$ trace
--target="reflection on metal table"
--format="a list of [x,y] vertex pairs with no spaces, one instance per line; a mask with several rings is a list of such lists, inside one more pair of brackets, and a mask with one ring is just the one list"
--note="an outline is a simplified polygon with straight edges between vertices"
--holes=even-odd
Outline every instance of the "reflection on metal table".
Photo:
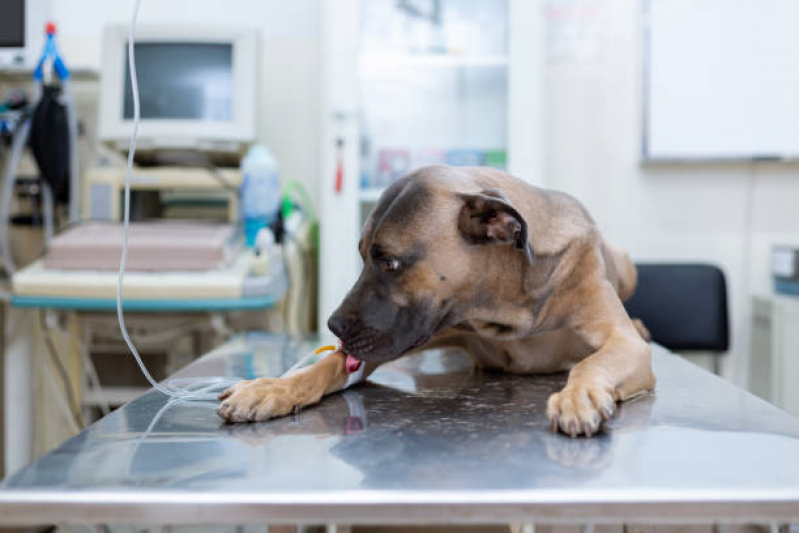
[[[476,523],[679,522],[683,523],[788,522],[799,520],[799,420],[656,346],[654,363],[659,380],[657,391],[624,404],[605,432],[591,439],[573,439],[550,432],[545,416],[545,399],[562,385],[566,376],[515,376],[472,371],[458,352],[428,352],[410,356],[379,369],[368,383],[329,397],[296,415],[259,424],[226,425],[215,415],[215,403],[172,403],[154,390],[121,408],[6,481],[0,489],[0,516],[5,524],[70,522],[93,523],[241,524],[250,523]],[[236,339],[190,365],[178,376],[276,376],[302,352],[276,336],[252,335]]]

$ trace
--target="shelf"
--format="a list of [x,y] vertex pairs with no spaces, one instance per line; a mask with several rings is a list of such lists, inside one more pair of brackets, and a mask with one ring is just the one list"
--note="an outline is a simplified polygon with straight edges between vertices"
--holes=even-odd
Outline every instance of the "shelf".
[[387,54],[365,53],[360,55],[360,72],[384,71],[396,67],[452,68],[467,67],[503,67],[508,65],[508,57],[504,55],[474,55],[420,54]]
[[359,199],[361,203],[372,203],[377,201],[382,193],[384,192],[385,188],[369,188],[365,189],[359,189]]
[[[34,67],[21,67],[16,65],[0,67],[0,80],[17,82],[18,81],[30,81],[33,75]],[[94,81],[99,79],[99,71],[95,68],[87,66],[77,67],[73,65],[70,69],[70,76],[77,81]]]

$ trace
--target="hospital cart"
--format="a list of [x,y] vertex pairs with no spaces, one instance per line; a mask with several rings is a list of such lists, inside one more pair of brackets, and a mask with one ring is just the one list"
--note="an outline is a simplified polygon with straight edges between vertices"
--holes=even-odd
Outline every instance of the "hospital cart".
[[[35,405],[34,398],[48,398],[54,393],[44,380],[35,380],[35,368],[42,367],[51,372],[44,329],[58,348],[77,403],[85,406],[100,399],[117,405],[138,396],[143,391],[128,387],[110,388],[84,388],[85,348],[84,323],[103,314],[110,318],[116,307],[117,271],[59,270],[47,269],[41,259],[15,274],[7,320],[9,324],[4,363],[6,371],[6,427],[15,429],[5,434],[6,472],[13,472],[77,431],[59,412],[44,412]],[[249,276],[251,257],[245,250],[227,266],[212,270],[192,272],[129,272],[125,279],[125,309],[128,321],[134,323],[146,314],[164,324],[169,319],[191,318],[191,322],[209,324],[204,330],[211,331],[215,327],[221,333],[216,337],[227,338],[231,332],[225,316],[238,311],[264,311],[274,306],[287,290],[287,278],[281,262],[277,262],[273,273],[267,276]],[[119,331],[115,319],[106,327],[113,332]],[[49,325],[43,324],[42,314],[52,318]],[[49,404],[59,404],[58,395]],[[203,343],[195,342],[200,350]],[[194,350],[197,356],[204,352]]]

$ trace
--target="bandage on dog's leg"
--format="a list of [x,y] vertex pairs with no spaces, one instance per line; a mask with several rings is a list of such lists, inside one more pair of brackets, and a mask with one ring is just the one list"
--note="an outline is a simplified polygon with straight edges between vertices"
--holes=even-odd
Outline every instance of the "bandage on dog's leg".
[[335,351],[309,367],[301,369],[287,377],[279,378],[263,378],[239,382],[222,393],[219,397],[222,402],[216,411],[221,417],[231,422],[262,421],[296,412],[305,407],[319,402],[323,396],[341,389],[347,382],[348,376],[345,365],[346,355],[340,351]]

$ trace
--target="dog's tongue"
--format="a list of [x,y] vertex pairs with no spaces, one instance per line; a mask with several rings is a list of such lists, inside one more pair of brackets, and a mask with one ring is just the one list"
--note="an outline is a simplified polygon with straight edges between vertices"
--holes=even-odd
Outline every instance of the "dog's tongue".
[[351,355],[347,354],[346,356],[345,365],[346,373],[351,374],[358,371],[362,363],[362,361],[356,358]]

